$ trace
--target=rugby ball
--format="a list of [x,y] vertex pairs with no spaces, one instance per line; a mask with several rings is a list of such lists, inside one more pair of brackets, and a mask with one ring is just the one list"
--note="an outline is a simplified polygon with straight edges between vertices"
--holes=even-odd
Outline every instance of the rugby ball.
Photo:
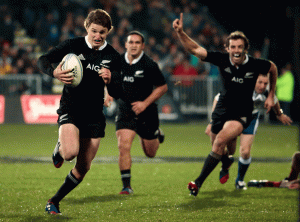
[[79,85],[82,80],[83,76],[83,69],[82,64],[78,56],[72,53],[69,53],[63,58],[62,63],[63,61],[62,70],[66,70],[71,69],[73,74],[74,79],[73,80],[71,84],[67,84],[67,86],[75,87]]

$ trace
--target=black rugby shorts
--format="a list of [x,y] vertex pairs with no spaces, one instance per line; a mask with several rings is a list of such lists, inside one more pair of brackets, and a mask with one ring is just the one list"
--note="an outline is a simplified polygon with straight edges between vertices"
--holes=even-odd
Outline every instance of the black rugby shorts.
[[159,127],[159,123],[157,107],[153,106],[154,107],[148,107],[144,112],[137,116],[132,112],[131,111],[129,112],[119,111],[116,117],[116,130],[125,129],[130,129],[136,132],[141,138],[151,140],[157,138],[157,131]]
[[61,125],[70,123],[76,126],[79,130],[79,134],[81,138],[103,138],[105,135],[105,128],[106,126],[105,117],[103,116],[101,121],[96,121],[93,123],[88,123],[78,120],[83,118],[76,117],[78,118],[76,118],[66,113],[64,114],[60,114],[58,118],[57,122],[60,128]]

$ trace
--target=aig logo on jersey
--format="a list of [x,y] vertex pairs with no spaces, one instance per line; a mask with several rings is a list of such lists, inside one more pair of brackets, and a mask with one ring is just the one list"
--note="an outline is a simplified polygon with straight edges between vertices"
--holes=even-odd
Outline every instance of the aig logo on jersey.
[[125,82],[129,82],[133,83],[134,81],[134,77],[128,76],[124,76],[123,81]]
[[244,79],[242,78],[233,77],[231,81],[236,82],[242,84],[244,81]]

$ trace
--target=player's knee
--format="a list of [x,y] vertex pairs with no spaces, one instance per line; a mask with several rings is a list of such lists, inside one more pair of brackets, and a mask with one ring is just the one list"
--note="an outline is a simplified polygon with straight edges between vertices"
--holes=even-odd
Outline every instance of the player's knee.
[[217,136],[215,140],[214,141],[214,145],[219,148],[225,148],[225,147],[227,143],[227,142],[226,138],[221,136]]
[[150,151],[146,152],[145,151],[145,155],[149,158],[154,158],[156,156],[156,152],[152,151],[148,152]]
[[119,146],[119,151],[120,155],[125,155],[129,153],[130,153],[131,145],[127,143],[119,143],[118,148]]
[[250,157],[250,151],[251,147],[241,147],[240,150],[240,156],[244,159],[249,159]]
[[62,151],[61,154],[63,158],[67,161],[71,161],[72,160],[76,157],[77,157],[78,153],[78,151],[74,150],[70,150],[72,151]]

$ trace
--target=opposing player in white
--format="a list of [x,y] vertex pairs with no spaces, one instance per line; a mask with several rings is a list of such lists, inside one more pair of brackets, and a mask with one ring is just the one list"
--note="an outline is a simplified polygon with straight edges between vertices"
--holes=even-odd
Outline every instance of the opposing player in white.
[[[268,75],[260,74],[258,77],[253,94],[254,108],[252,115],[252,120],[249,126],[244,130],[240,136],[240,155],[238,165],[238,172],[237,177],[235,183],[236,189],[247,189],[244,180],[245,175],[251,162],[251,157],[250,153],[251,149],[259,124],[260,111],[264,109],[264,103],[267,97],[267,88],[269,81]],[[274,101],[275,105],[273,109],[279,121],[286,125],[290,125],[293,121],[287,115],[283,114],[281,109],[277,98],[275,96]],[[234,155],[236,148],[236,144],[237,138],[236,138],[227,144],[227,149],[230,155]],[[208,125],[205,131],[206,135],[210,135],[211,129],[211,124]],[[214,98],[213,111],[216,105],[218,100],[219,94]],[[225,184],[229,177],[229,173],[228,176],[224,182]],[[222,170],[227,170],[222,168],[220,174],[222,174]]]

